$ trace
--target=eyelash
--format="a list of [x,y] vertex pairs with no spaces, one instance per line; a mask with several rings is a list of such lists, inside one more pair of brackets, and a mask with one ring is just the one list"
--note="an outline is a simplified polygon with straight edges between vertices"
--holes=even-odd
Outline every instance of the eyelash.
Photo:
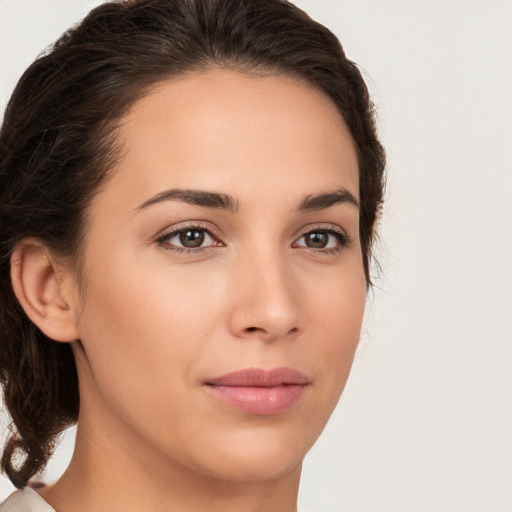
[[[198,231],[205,232],[219,244],[219,236],[211,230],[208,226],[199,223],[180,227],[169,232],[156,239],[156,243],[165,249],[179,253],[192,254],[204,253],[212,249],[224,245],[212,245],[204,247],[190,248],[175,246],[169,244],[168,240],[186,231]],[[338,247],[325,249],[319,248],[317,249],[305,246],[299,246],[307,251],[315,254],[330,255],[336,254],[349,246],[351,241],[349,237],[343,230],[335,228],[331,225],[327,226],[318,226],[303,233],[298,240],[308,235],[316,233],[325,233],[333,236],[338,239]]]

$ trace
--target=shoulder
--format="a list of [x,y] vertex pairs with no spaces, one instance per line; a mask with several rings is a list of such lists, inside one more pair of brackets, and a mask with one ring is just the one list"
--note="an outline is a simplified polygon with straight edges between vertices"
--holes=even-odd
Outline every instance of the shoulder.
[[55,510],[33,489],[27,486],[22,490],[12,493],[0,506],[0,512],[55,512]]

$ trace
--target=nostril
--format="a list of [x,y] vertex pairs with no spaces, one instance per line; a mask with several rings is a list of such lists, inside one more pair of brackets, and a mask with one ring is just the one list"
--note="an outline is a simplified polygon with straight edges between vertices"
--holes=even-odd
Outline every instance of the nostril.
[[255,327],[250,327],[246,329],[248,330],[247,331],[249,332],[253,332],[258,329]]

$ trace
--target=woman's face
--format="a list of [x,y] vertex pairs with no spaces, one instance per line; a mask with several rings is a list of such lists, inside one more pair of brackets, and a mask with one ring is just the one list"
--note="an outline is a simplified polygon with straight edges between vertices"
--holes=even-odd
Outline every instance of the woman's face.
[[131,457],[144,457],[144,453],[158,454],[159,462],[187,468],[205,475],[237,481],[275,478],[297,468],[327,422],[345,385],[359,338],[366,291],[359,236],[357,157],[350,135],[335,106],[324,95],[305,84],[282,76],[254,77],[228,70],[211,70],[161,84],[132,108],[118,132],[124,149],[112,179],[95,197],[89,211],[81,294],[77,302],[77,326],[81,342],[72,343],[80,376],[81,398],[80,423],[89,437],[104,436],[130,448]]

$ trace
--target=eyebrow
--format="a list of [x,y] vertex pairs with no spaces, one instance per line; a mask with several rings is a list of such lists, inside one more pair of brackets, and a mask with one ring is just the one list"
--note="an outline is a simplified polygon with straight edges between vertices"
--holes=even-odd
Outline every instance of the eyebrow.
[[316,211],[328,208],[338,204],[350,204],[359,209],[360,203],[351,192],[344,188],[339,189],[332,192],[321,193],[314,195],[308,195],[301,203],[298,208],[298,212],[307,212]]
[[[192,205],[227,210],[233,212],[237,212],[240,206],[239,201],[232,197],[226,194],[201,190],[183,189],[171,189],[162,192],[149,199],[136,208],[136,212],[155,204],[170,200],[178,200]],[[344,188],[333,191],[306,196],[298,206],[297,211],[302,212],[308,212],[317,211],[331,207],[338,204],[350,204],[359,209],[359,202],[351,192]]]
[[234,212],[238,211],[239,207],[239,202],[229,195],[219,193],[199,190],[183,189],[171,189],[162,192],[149,199],[140,205],[135,211],[139,211],[152,205],[169,200],[178,200],[193,205],[226,210]]

